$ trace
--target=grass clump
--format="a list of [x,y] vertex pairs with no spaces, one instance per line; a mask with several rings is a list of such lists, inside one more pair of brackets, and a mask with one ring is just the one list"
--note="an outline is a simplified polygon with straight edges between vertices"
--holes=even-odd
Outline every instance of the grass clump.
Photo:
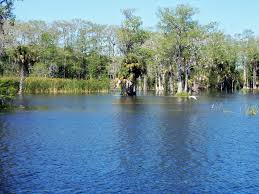
[[175,96],[178,97],[189,97],[190,96],[189,93],[185,92],[180,92],[182,93],[176,93]]
[[253,105],[254,106],[248,106],[246,110],[246,114],[250,116],[256,116],[258,112],[258,108],[257,107]]

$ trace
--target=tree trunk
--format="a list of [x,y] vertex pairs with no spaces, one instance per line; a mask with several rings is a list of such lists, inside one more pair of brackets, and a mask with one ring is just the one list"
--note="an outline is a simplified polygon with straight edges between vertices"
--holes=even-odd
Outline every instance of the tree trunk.
[[164,74],[161,75],[161,73],[158,77],[158,91],[160,92],[164,91]]
[[177,80],[178,78],[177,83],[177,93],[182,93],[183,87],[182,88],[182,84],[181,71],[180,73],[178,69],[177,74]]
[[256,70],[257,72],[257,62],[254,62],[253,67],[253,89],[256,89],[257,88],[256,84],[257,78],[256,80],[257,76],[256,74],[257,74]]
[[21,95],[22,95],[23,91],[23,87],[25,76],[25,72],[24,65],[21,66],[20,75],[19,90],[18,94]]
[[[64,70],[63,74],[63,78],[66,78],[66,54],[65,54],[63,68],[64,68],[63,72]],[[65,52],[65,49],[64,50]]]
[[198,85],[195,79],[193,82],[192,90],[191,88],[192,92],[197,93],[199,92],[199,83]]
[[136,81],[132,81],[125,79],[123,81],[122,79],[121,86],[121,95],[124,96],[135,96],[136,94]]
[[[180,92],[181,94],[183,90],[182,75],[181,67],[183,67],[183,62],[181,56],[181,54],[179,54],[178,60],[177,71],[177,91],[178,95]],[[182,53],[180,51],[179,51],[179,53]]]
[[3,19],[0,19],[0,35],[4,35],[4,23]]
[[155,89],[157,93],[158,90],[158,74],[156,74],[155,81]]
[[143,78],[139,77],[137,83],[138,81],[138,90],[141,91],[142,91],[143,87],[142,89],[142,79]]
[[161,75],[162,79],[161,91],[164,91],[165,90],[165,86],[166,82],[165,84],[166,80],[165,81],[166,77],[165,79],[166,74],[164,73]]
[[161,91],[162,91],[162,86],[161,79],[161,75],[159,75],[158,78],[158,90]]
[[188,92],[188,72],[186,69],[185,74],[185,79],[184,88],[184,92]]
[[173,81],[172,77],[172,73],[170,73],[169,78],[169,92],[172,94],[174,92]]
[[144,76],[143,80],[144,78],[143,83],[143,91],[146,92],[147,90],[147,76],[145,74]]
[[248,86],[247,73],[247,68],[245,63],[243,61],[244,71],[243,70],[244,83],[243,88],[246,89],[250,88]]
[[4,53],[4,32],[3,25],[4,25],[3,21],[0,21],[0,58]]
[[163,75],[159,74],[161,75],[157,74],[157,83],[156,90],[156,94],[161,95],[162,94],[164,90],[163,83]]

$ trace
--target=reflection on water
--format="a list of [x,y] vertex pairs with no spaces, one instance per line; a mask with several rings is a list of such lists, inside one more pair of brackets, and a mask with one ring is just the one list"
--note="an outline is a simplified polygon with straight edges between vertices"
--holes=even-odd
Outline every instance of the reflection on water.
[[248,193],[257,193],[259,176],[258,152],[259,144],[258,117],[250,117],[244,114],[244,108],[252,104],[257,105],[259,96],[234,94],[228,95],[217,94],[216,96],[199,96],[197,101],[186,98],[178,98],[162,96],[142,96],[131,98],[108,95],[104,96],[93,95],[89,96],[29,96],[17,100],[17,104],[29,107],[47,107],[43,109],[29,109],[0,115],[0,193],[54,193],[58,192],[67,193],[110,193],[115,192],[138,193],[171,193],[180,192],[187,193],[222,192],[231,193],[235,192]]

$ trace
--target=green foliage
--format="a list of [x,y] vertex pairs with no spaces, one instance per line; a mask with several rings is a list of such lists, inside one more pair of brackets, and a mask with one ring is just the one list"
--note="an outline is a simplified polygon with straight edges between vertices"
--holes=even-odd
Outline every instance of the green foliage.
[[131,53],[124,57],[122,64],[121,73],[122,74],[120,74],[123,79],[128,79],[132,81],[136,80],[138,77],[144,73],[145,69],[143,65],[144,64],[141,64],[140,60],[136,54]]
[[[185,5],[178,5],[175,9],[165,8],[159,10],[158,15],[160,19],[159,25],[160,29],[164,34],[165,41],[163,41],[164,46],[162,48],[165,54],[164,56],[170,60],[166,60],[166,62],[170,68],[170,71],[174,67],[176,71],[177,82],[181,84],[177,84],[177,93],[182,92],[182,81],[183,77],[189,78],[190,74],[190,70],[192,65],[199,55],[197,47],[198,47],[201,30],[197,22],[193,18],[194,14],[196,13],[195,9],[189,6]],[[187,85],[189,81],[185,81],[185,85]]]
[[29,70],[34,63],[37,62],[38,58],[38,47],[35,45],[18,45],[14,50],[13,54],[14,59],[19,66],[24,69],[25,72],[23,73],[28,74],[29,72]]
[[102,80],[88,79],[90,80],[73,80],[69,79],[47,78],[35,78],[31,77],[26,79],[25,86],[25,92],[28,93],[82,93],[97,92],[108,91],[109,87],[109,81],[104,79]]
[[[110,86],[109,81],[108,79],[98,79],[100,80],[94,79],[85,80],[67,79],[53,78],[31,77],[27,77],[24,84],[25,85],[24,92],[29,94],[52,93],[54,94],[59,93],[72,93],[70,94],[79,93],[101,92],[105,92],[108,91]],[[4,78],[0,78],[0,86],[4,85],[3,86],[1,90],[1,94],[5,95],[7,100],[8,99],[16,94],[18,90],[19,82],[19,78],[5,77]]]
[[[248,29],[238,36],[229,36],[218,29],[214,22],[207,25],[202,25],[195,19],[196,9],[187,5],[179,5],[174,8],[163,8],[158,10],[159,24],[159,31],[149,31],[143,27],[142,18],[136,15],[134,9],[127,9],[123,11],[124,18],[120,27],[114,26],[102,25],[79,19],[68,21],[56,21],[49,23],[42,21],[14,22],[14,27],[6,22],[14,18],[12,14],[13,0],[3,0],[0,6],[0,15],[5,24],[6,33],[0,37],[0,74],[4,76],[18,76],[23,69],[26,76],[72,79],[106,79],[107,77],[125,79],[130,80],[133,84],[137,82],[137,79],[141,79],[140,83],[143,87],[144,79],[148,81],[149,88],[157,88],[159,82],[165,91],[175,92],[179,88],[186,92],[194,91],[193,88],[205,89],[207,88],[227,90],[243,87],[250,88],[253,82],[256,86],[259,62],[259,38]],[[3,42],[5,46],[5,52],[1,52],[2,46]],[[43,88],[49,86],[39,86]]]
[[148,32],[143,29],[142,26],[142,22],[140,17],[133,14],[135,10],[129,9],[125,9],[127,10],[123,10],[124,20],[122,25],[117,34],[120,48],[121,52],[125,55],[129,53],[134,53],[139,46],[141,46],[145,41],[148,37]]
[[31,72],[31,76],[38,77],[47,77],[49,73],[49,71],[46,64],[42,63],[37,63],[32,67]]
[[136,79],[142,75],[145,74],[146,70],[146,59],[144,55],[148,53],[141,47],[147,39],[149,36],[148,32],[142,29],[142,22],[140,17],[134,15],[134,10],[125,10],[124,9],[123,14],[125,18],[121,27],[118,32],[118,38],[121,52],[124,54],[124,58],[122,61],[121,68],[119,74],[120,79],[127,79],[133,81],[134,84],[136,80]]
[[6,37],[5,32],[4,25],[8,23],[12,25],[14,21],[15,16],[14,16],[13,12],[13,8],[15,0],[1,0],[0,3],[0,57],[2,57],[4,55],[5,51]]
[[1,25],[5,20],[8,20],[13,21],[15,17],[12,11],[13,9],[14,1],[16,0],[1,0],[0,3],[0,21]]
[[18,90],[18,86],[19,84],[16,80],[12,79],[7,79],[1,78],[0,81],[0,108],[3,108],[8,106],[11,101],[15,96]]
[[182,93],[176,93],[175,96],[178,97],[189,97],[190,96],[189,93],[185,92],[180,92]]
[[93,52],[89,54],[86,60],[86,61],[88,65],[88,74],[90,78],[96,79],[100,79],[102,77],[107,76],[107,69],[109,61],[110,60],[106,57],[98,54],[94,52]]

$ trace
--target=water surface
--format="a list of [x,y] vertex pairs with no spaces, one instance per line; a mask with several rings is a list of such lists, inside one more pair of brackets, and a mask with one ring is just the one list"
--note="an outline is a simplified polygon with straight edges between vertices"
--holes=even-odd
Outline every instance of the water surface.
[[32,108],[21,110],[0,115],[0,193],[114,193],[118,192],[131,193],[202,193],[206,192],[231,193],[259,193],[259,116],[250,117],[245,114],[246,107],[250,105],[259,105],[259,95],[223,94],[218,94],[211,96],[200,96],[197,101],[186,98],[181,98],[152,96],[141,96],[134,98],[128,98],[111,95],[101,95],[41,96],[27,96],[17,100],[17,104]]

